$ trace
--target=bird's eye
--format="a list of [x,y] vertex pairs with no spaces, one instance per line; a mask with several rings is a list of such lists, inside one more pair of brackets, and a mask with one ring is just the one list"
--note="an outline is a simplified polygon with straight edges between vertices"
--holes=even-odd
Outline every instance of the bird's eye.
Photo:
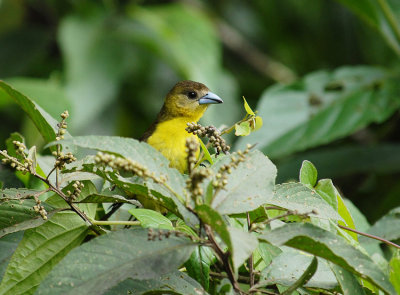
[[190,92],[186,95],[191,99],[193,99],[197,97],[197,93],[193,91]]

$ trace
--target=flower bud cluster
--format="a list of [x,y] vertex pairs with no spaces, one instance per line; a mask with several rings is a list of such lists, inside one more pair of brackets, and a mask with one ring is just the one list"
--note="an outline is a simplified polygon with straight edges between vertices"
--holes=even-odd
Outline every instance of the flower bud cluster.
[[43,206],[42,204],[41,206],[41,200],[37,197],[39,196],[34,195],[34,199],[36,203],[37,204],[33,206],[34,211],[40,214],[44,221],[48,219],[47,214],[47,212]]
[[186,144],[187,161],[188,165],[188,169],[189,175],[195,166],[197,161],[197,154],[199,147],[198,139],[195,137],[189,137],[186,141],[185,146]]
[[186,186],[187,190],[191,193],[192,199],[196,201],[196,203],[199,203],[199,199],[204,193],[203,189],[201,186],[202,182],[207,178],[211,176],[211,172],[209,169],[203,168],[198,168],[192,172],[189,178],[188,178],[186,182]]
[[61,115],[62,120],[57,124],[58,130],[56,137],[57,142],[58,141],[64,139],[64,134],[66,133],[67,125],[66,120],[69,116],[69,114],[67,110],[66,109]]
[[149,178],[158,183],[163,183],[167,180],[165,176],[161,176],[157,177],[154,172],[149,172],[148,168],[128,158],[117,157],[117,156],[100,152],[95,157],[95,163],[108,166],[115,170],[122,170],[126,172],[130,172],[140,177],[145,178]]
[[75,156],[70,152],[69,152],[65,154],[58,149],[52,153],[56,158],[55,165],[56,168],[60,168],[60,169],[64,168],[66,164],[69,164],[77,160]]
[[221,166],[217,173],[213,182],[213,187],[216,189],[222,189],[227,185],[228,181],[228,174],[231,174],[232,170],[233,169],[237,168],[240,163],[245,161],[247,155],[252,147],[251,145],[247,145],[246,149],[243,151],[237,151],[236,153],[231,155],[231,161],[229,164],[225,164]]
[[71,201],[72,201],[76,200],[79,196],[81,192],[82,188],[83,190],[84,185],[83,183],[79,181],[75,181],[73,185],[72,185],[74,189],[73,192],[69,191],[68,189],[67,194],[68,195]]
[[225,140],[221,137],[221,133],[218,131],[216,127],[212,126],[207,126],[205,127],[193,122],[194,123],[187,123],[187,127],[188,126],[185,130],[190,133],[192,133],[201,137],[205,137],[209,138],[209,142],[213,145],[216,150],[216,155],[218,155],[222,152],[226,155],[230,149],[230,146],[226,144]]
[[13,143],[15,147],[16,154],[22,157],[23,159],[21,162],[19,159],[8,154],[7,150],[0,151],[0,156],[1,154],[4,158],[2,160],[2,164],[9,165],[13,168],[18,171],[20,171],[24,174],[33,170],[33,163],[32,159],[27,158],[26,154],[25,153],[26,147],[24,143],[17,141],[13,141]]
[[167,238],[168,238],[172,235],[176,236],[177,237],[187,236],[192,239],[194,239],[194,237],[190,236],[178,231],[171,231],[173,230],[168,231],[162,230],[158,230],[151,228],[149,228],[148,231],[148,241],[154,241],[157,239],[161,241],[164,237]]

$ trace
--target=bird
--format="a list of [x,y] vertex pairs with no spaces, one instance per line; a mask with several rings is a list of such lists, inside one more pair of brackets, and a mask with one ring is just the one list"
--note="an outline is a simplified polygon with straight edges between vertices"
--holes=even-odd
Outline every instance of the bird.
[[197,122],[203,115],[210,104],[220,104],[224,101],[217,95],[209,90],[207,86],[201,83],[188,80],[178,82],[170,91],[166,96],[162,107],[155,120],[145,132],[140,140],[146,142],[164,155],[170,162],[170,167],[175,168],[182,173],[187,172],[187,165],[186,140],[191,137],[195,137],[198,140],[197,136],[190,134],[185,130],[188,123]]
[[[198,122],[203,115],[210,104],[220,104],[224,102],[219,96],[209,90],[207,86],[199,82],[185,80],[176,83],[166,96],[163,104],[155,120],[144,133],[139,140],[147,143],[164,155],[169,161],[171,168],[176,168],[179,172],[183,173],[187,172],[187,163],[186,140],[191,137],[195,137],[196,140],[200,140],[196,136],[189,133],[185,130],[188,123]],[[144,207],[158,211],[165,212],[161,207],[148,200],[143,196],[136,195],[135,197],[141,202]],[[117,203],[112,206],[110,210],[102,219],[106,219],[122,206],[122,203]],[[199,150],[195,153],[198,157]]]

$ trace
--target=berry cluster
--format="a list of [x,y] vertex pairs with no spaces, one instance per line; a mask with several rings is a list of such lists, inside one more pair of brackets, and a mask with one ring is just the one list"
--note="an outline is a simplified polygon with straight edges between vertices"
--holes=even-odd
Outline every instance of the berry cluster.
[[110,154],[99,152],[95,158],[95,163],[108,166],[115,170],[122,170],[126,172],[130,172],[140,177],[153,179],[157,183],[163,183],[167,180],[165,176],[161,176],[157,177],[154,172],[151,173],[148,168],[128,158],[127,159]]
[[44,221],[48,219],[47,214],[47,212],[43,206],[42,204],[41,206],[41,201],[36,194],[35,196],[34,194],[34,200],[35,198],[36,205],[33,206],[34,211],[40,214]]
[[25,153],[26,147],[22,142],[17,141],[13,141],[13,143],[15,147],[15,151],[17,155],[21,156],[23,160],[22,161],[18,160],[19,159],[8,154],[7,150],[0,151],[0,153],[4,158],[2,159],[2,163],[5,164],[9,165],[13,168],[18,171],[21,171],[23,174],[34,171],[33,162],[33,160],[27,157]]
[[221,133],[218,131],[216,127],[212,126],[207,126],[205,127],[193,122],[194,123],[188,123],[187,126],[188,126],[185,130],[190,133],[192,133],[201,137],[205,137],[209,138],[209,142],[213,145],[216,150],[216,155],[218,155],[222,152],[226,155],[230,149],[230,146],[226,144],[225,140],[221,137]]
[[73,186],[74,189],[73,192],[69,191],[68,189],[67,194],[68,195],[71,201],[73,201],[77,199],[80,194],[82,189],[83,189],[84,185],[83,183],[79,181],[75,181],[72,186]]

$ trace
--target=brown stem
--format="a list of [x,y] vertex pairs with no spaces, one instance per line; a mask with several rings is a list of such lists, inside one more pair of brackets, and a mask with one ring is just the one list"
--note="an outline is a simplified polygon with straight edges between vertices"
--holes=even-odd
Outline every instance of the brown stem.
[[[249,265],[250,284],[250,288],[252,288],[253,287],[255,283],[254,268],[254,261],[253,254],[251,254],[248,261]],[[247,220],[248,230],[250,233],[251,229],[251,222],[249,213],[247,211]]]
[[47,178],[42,177],[42,176],[35,173],[36,174],[31,174],[42,181],[48,185],[50,190],[54,192],[58,195],[70,206],[71,210],[78,214],[89,226],[95,233],[99,235],[101,234],[100,232],[87,216],[74,204],[70,201],[68,197],[57,187],[52,184]]
[[390,241],[380,237],[373,235],[369,234],[353,229],[350,228],[342,225],[337,225],[341,228],[355,233],[359,235],[365,236],[373,239],[378,240],[386,244],[397,248],[400,249],[400,245],[394,243]]
[[207,225],[205,225],[205,230],[212,247],[217,255],[221,261],[224,267],[228,277],[236,293],[240,294],[244,294],[243,293],[240,289],[240,287],[238,281],[236,280],[232,266],[229,260],[230,253],[228,252],[224,253],[222,249],[219,245],[215,239],[212,229]]

